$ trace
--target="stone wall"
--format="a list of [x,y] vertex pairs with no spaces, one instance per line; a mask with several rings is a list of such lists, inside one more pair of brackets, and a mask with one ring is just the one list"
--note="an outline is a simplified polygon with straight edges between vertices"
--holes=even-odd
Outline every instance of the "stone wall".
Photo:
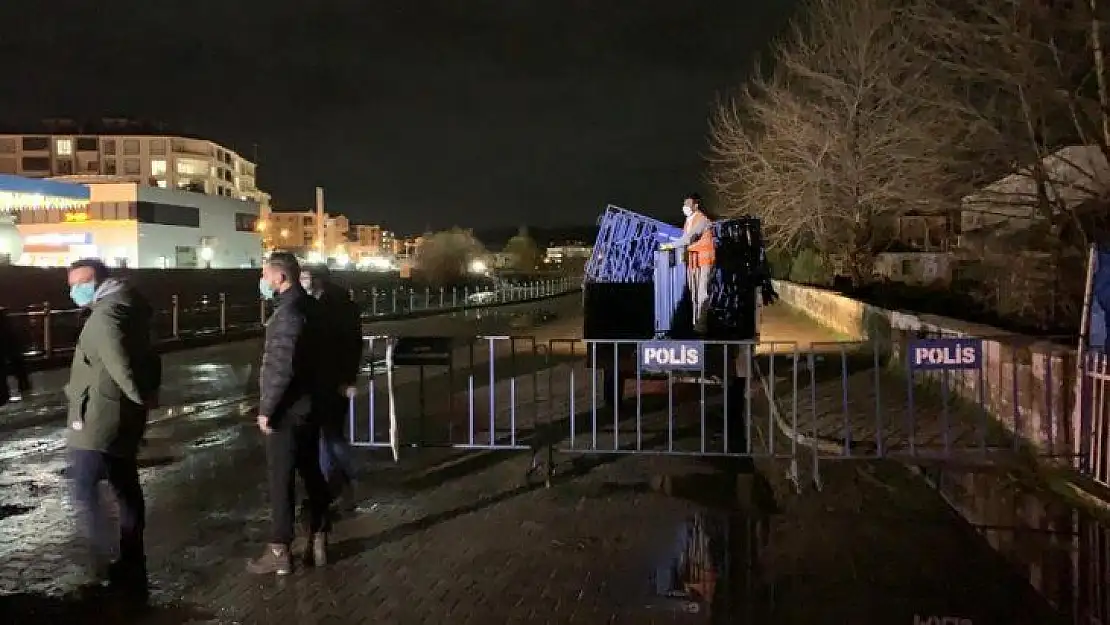
[[[907,349],[909,342],[917,338],[956,337],[974,337],[983,339],[983,366],[981,370],[947,372],[949,388],[967,403],[981,406],[1010,432],[1033,445],[1039,456],[1070,462],[1078,451],[1078,415],[1075,409],[1077,362],[1075,348],[982,325],[945,317],[879,308],[827,290],[776,280],[775,287],[782,301],[819,323],[854,340],[869,342],[882,351],[890,365],[902,369],[908,376]],[[915,372],[915,382],[940,382],[941,372]]]

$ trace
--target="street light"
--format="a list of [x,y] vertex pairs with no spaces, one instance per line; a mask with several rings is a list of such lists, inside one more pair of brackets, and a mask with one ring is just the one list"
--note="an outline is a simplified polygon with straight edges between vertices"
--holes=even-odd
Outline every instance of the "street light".
[[470,265],[470,272],[477,274],[483,274],[487,272],[487,266],[485,262],[479,259],[473,260]]
[[200,253],[201,258],[205,263],[206,268],[211,268],[211,262],[214,256],[214,250],[210,247],[206,246],[201,248]]

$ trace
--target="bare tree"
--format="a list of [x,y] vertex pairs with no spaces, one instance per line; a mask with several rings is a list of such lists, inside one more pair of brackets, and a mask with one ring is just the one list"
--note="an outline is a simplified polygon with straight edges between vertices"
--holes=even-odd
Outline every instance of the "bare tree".
[[[1080,3],[1051,3],[1034,0],[972,0],[950,5],[938,0],[910,17],[920,29],[934,34],[922,51],[934,57],[936,70],[961,85],[970,115],[953,121],[964,124],[961,146],[977,155],[979,189],[962,200],[962,227],[970,256],[981,265],[979,275],[983,300],[1004,314],[1019,315],[1044,328],[1073,320],[1082,301],[1082,265],[1087,245],[1106,234],[1110,163],[1102,56],[1105,16],[1096,0]],[[1020,275],[1013,269],[1020,264],[1028,268]]]
[[886,241],[882,231],[893,228],[897,218],[910,212],[942,212],[958,174],[949,148],[955,142],[949,117],[959,113],[958,101],[951,99],[947,85],[931,79],[929,63],[920,53],[919,34],[903,18],[905,3],[892,0],[812,0],[788,38],[777,47],[774,57],[775,72],[768,78],[756,79],[742,95],[718,107],[711,137],[713,182],[732,210],[762,216],[770,245],[784,248],[813,247],[826,256],[839,256],[845,270],[857,284],[871,277],[874,255]]
[[483,255],[484,249],[481,243],[476,239],[471,231],[459,228],[453,229],[427,234],[417,254],[417,266],[426,281],[436,284],[447,284],[459,281],[467,274],[470,264]]

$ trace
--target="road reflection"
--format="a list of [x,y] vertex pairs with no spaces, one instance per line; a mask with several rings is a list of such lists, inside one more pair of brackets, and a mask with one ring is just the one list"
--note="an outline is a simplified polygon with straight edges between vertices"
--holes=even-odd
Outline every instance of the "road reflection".
[[1110,532],[1101,521],[1071,505],[1034,476],[1009,472],[956,470],[932,467],[925,474],[926,478],[955,510],[974,527],[977,532],[1070,622],[1085,625],[1110,622]]

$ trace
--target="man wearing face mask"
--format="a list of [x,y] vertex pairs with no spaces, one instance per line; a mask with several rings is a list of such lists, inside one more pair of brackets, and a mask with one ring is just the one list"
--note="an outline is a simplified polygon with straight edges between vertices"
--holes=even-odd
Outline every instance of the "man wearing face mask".
[[[76,345],[65,393],[69,404],[67,438],[69,467],[66,474],[71,479],[80,528],[90,545],[90,562],[95,576],[145,600],[147,587],[144,541],[145,503],[139,480],[137,457],[146,426],[148,411],[157,405],[157,391],[161,382],[161,360],[152,347],[150,330],[152,310],[145,300],[124,282],[110,277],[107,267],[97,259],[76,260],[69,268],[68,279],[72,301],[88,313]],[[100,481],[107,479],[119,504],[119,559],[107,564],[108,551],[102,541],[109,525],[100,499]]]
[[332,358],[326,359],[321,404],[317,412],[322,430],[320,442],[320,460],[321,470],[341,511],[349,511],[353,506],[351,499],[354,473],[350,461],[349,447],[344,432],[344,426],[349,400],[355,396],[355,387],[362,356],[362,341],[361,320],[358,308],[346,290],[332,282],[329,270],[325,265],[304,267],[300,276],[301,286],[320,303],[321,314],[328,335],[323,339]]
[[685,220],[682,236],[667,247],[672,247],[684,254],[687,267],[687,283],[693,306],[693,323],[695,332],[702,333],[706,331],[709,280],[715,260],[715,250],[711,220],[702,209],[700,196],[694,192],[685,198],[682,209]]
[[324,379],[319,373],[323,367],[325,346],[321,344],[322,331],[317,302],[299,284],[300,265],[291,253],[275,252],[265,262],[259,284],[261,296],[274,301],[274,312],[266,324],[263,352],[260,370],[260,395],[257,425],[265,436],[271,511],[271,539],[263,554],[246,565],[249,573],[287,575],[292,572],[293,563],[290,549],[295,530],[295,474],[300,474],[308,495],[308,545],[305,551],[305,563],[322,567],[327,561],[328,509],[330,502],[327,486],[319,466],[319,447],[320,427],[313,408],[314,399],[322,396]]

